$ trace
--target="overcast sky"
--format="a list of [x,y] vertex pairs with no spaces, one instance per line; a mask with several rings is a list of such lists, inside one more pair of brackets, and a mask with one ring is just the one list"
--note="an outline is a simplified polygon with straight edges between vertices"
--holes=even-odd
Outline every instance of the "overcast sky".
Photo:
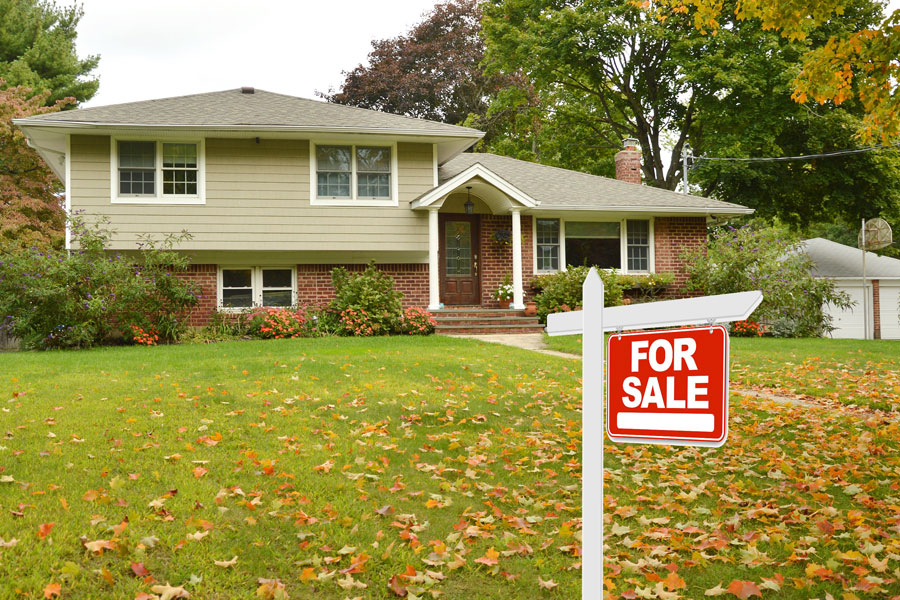
[[[124,0],[80,0],[85,13],[78,29],[78,55],[100,54],[99,91],[86,107],[249,86],[309,98],[343,82],[341,73],[366,60],[372,40],[397,36],[404,33],[434,6],[435,0],[391,0],[385,3],[371,0],[155,0],[147,3]],[[891,0],[891,8],[900,8],[900,0]],[[72,0],[63,0],[60,4],[71,5]]]

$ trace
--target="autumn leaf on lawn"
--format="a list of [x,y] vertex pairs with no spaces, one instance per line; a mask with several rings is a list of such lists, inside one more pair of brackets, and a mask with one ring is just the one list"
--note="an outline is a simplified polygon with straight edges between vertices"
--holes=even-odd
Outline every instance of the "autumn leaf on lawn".
[[176,587],[170,586],[167,582],[165,585],[155,585],[151,587],[151,591],[156,594],[159,594],[159,600],[171,600],[185,598],[190,598],[190,593],[180,586]]
[[354,580],[350,574],[347,574],[341,579],[336,580],[337,584],[344,590],[348,590],[356,588],[363,589],[367,588],[367,584]]
[[196,541],[200,541],[210,533],[207,529],[206,531],[200,531],[188,534],[186,537],[192,540]]
[[552,590],[559,585],[551,579],[546,581],[539,576],[538,577],[538,584],[541,589]]
[[54,596],[59,597],[61,594],[61,584],[57,583],[49,583],[43,590],[43,597],[48,600]]
[[198,479],[202,477],[210,471],[202,466],[198,466],[191,470],[194,476],[194,477]]
[[474,562],[483,564],[488,565],[498,565],[499,552],[496,551],[492,545],[485,554],[485,555],[481,557],[474,560]]
[[401,581],[401,577],[395,575],[391,577],[388,583],[388,588],[396,595],[400,597],[406,597],[408,593],[407,589]]
[[284,585],[280,580],[260,578],[258,581],[260,585],[256,593],[257,597],[261,598],[264,600],[288,600],[289,598]]
[[133,573],[138,577],[147,577],[150,573],[146,568],[143,562],[132,562],[130,566]]
[[56,524],[53,522],[48,523],[42,523],[39,528],[36,534],[39,539],[45,539]]
[[334,465],[334,461],[329,459],[325,462],[312,468],[315,470],[324,473],[328,473],[332,469]]
[[105,550],[113,550],[116,548],[116,544],[110,540],[100,539],[91,542],[83,541],[83,546],[89,551],[96,555],[102,555]]
[[716,586],[712,588],[705,590],[704,594],[707,596],[717,596],[722,595],[728,592],[727,588],[722,587],[721,583]]
[[227,568],[231,567],[235,565],[238,559],[236,555],[232,559],[225,561],[214,561],[215,565],[220,567]]
[[749,581],[733,580],[730,584],[727,591],[736,596],[742,600],[746,600],[752,596],[757,596],[762,597],[760,588],[754,583]]
[[17,545],[20,540],[13,538],[7,541],[0,537],[0,548],[11,548]]
[[664,584],[667,590],[672,591],[685,588],[686,586],[685,580],[679,576],[674,572],[670,572],[668,576],[663,580],[663,584]]
[[300,576],[300,581],[303,583],[307,583],[310,581],[316,580],[317,576],[314,568],[310,567],[306,567],[308,568],[304,568]]

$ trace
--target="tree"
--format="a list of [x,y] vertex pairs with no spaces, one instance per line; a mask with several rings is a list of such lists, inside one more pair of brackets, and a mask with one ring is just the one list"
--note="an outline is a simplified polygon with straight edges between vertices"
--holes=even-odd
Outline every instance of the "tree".
[[840,308],[850,307],[850,300],[846,293],[836,290],[832,280],[814,278],[811,271],[813,264],[810,258],[799,251],[799,240],[784,229],[756,224],[739,228],[729,227],[716,228],[712,233],[708,250],[687,253],[684,258],[689,267],[688,288],[710,295],[759,290],[763,292],[763,301],[754,314],[754,318],[768,323],[776,335],[796,337],[820,336],[832,330],[829,316],[823,308],[827,304]]
[[[510,0],[493,0],[483,5],[483,26],[489,63],[503,71],[521,71],[539,90],[566,89],[589,100],[590,110],[584,116],[598,130],[611,130],[618,148],[621,137],[635,137],[641,142],[644,178],[649,184],[674,190],[681,178],[680,160],[665,166],[664,147],[669,140],[673,156],[678,157],[688,142],[701,151],[712,136],[700,136],[697,123],[703,121],[706,133],[715,127],[710,107],[730,110],[720,118],[753,121],[753,105],[732,103],[733,86],[742,82],[745,89],[761,88],[775,94],[782,102],[776,106],[781,112],[767,113],[769,119],[788,118],[782,110],[785,105],[796,108],[790,100],[791,89],[777,85],[774,75],[799,70],[799,58],[813,43],[825,43],[828,37],[818,33],[796,42],[764,29],[757,22],[732,18],[713,36],[697,28],[691,11],[678,12],[631,0],[577,0],[573,2]],[[880,7],[870,0],[847,0],[855,3],[842,19],[824,24],[819,29],[833,34],[854,31],[878,18]],[[757,70],[744,70],[741,58],[757,55],[764,48]],[[761,145],[775,146],[771,140],[756,140]]]
[[51,107],[43,106],[50,92],[34,95],[32,90],[20,86],[4,89],[4,82],[0,78],[0,250],[36,246],[42,248],[58,246],[62,243],[64,232],[63,190],[58,178],[52,173],[34,149],[30,148],[23,133],[12,122],[12,118],[22,118],[38,114],[57,111],[75,100],[71,98],[58,101]]
[[[866,110],[860,129],[861,137],[870,141],[879,137],[886,142],[900,135],[900,18],[900,10],[895,10],[881,21],[879,26],[833,35],[825,44],[811,50],[805,57],[803,69],[795,80],[793,98],[803,105],[811,98],[820,104],[840,104],[856,96]],[[762,0],[742,0],[730,9],[739,20],[758,19],[764,29],[780,31],[784,37],[794,40],[801,40],[807,37],[812,29],[837,17],[841,18],[854,5],[853,0],[789,0],[777,2]],[[684,13],[694,8],[694,24],[701,31],[719,32],[722,25],[720,19],[728,19],[727,10],[720,0],[660,0],[659,4],[668,8],[674,13]]]
[[487,110],[488,99],[504,82],[504,78],[485,75],[480,65],[483,55],[483,45],[480,38],[480,13],[477,0],[452,0],[438,5],[405,35],[371,42],[373,48],[368,57],[368,66],[361,64],[349,72],[344,72],[345,79],[339,90],[319,95],[332,102],[455,124],[463,122],[470,113],[482,114]]
[[79,5],[60,8],[53,3],[42,0],[0,0],[0,76],[8,86],[21,86],[32,89],[35,94],[49,92],[45,99],[49,107],[61,99],[71,97],[80,102],[90,99],[97,91],[99,83],[96,77],[89,77],[99,62],[99,56],[78,57],[75,45],[77,34],[76,28],[84,12]]

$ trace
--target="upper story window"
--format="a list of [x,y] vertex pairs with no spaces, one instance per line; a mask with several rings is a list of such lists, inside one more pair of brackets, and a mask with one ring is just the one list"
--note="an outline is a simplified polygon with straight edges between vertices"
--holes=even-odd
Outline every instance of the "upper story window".
[[625,267],[625,272],[636,273],[651,271],[651,245],[652,229],[650,220],[632,219],[621,221],[580,221],[555,218],[535,218],[535,271],[540,272],[555,272],[568,265],[577,266],[584,265],[620,269]]
[[198,204],[203,202],[203,141],[153,141],[118,139],[113,138],[111,151],[113,186],[112,202],[123,203]]
[[311,167],[314,183],[311,204],[366,206],[397,205],[397,189],[396,185],[397,167],[395,145],[359,145],[313,144]]

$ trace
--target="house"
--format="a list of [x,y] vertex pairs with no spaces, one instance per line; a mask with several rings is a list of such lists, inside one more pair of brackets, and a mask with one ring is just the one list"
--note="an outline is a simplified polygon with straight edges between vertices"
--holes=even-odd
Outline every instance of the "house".
[[[813,275],[818,278],[826,278],[834,281],[836,289],[846,292],[854,303],[851,308],[844,310],[830,306],[825,307],[832,320],[832,324],[835,328],[830,334],[835,338],[872,339],[900,339],[900,260],[877,255],[871,252],[866,252],[866,283],[865,287],[866,301],[863,301],[863,271],[861,250],[821,238],[804,240],[800,249],[814,262]],[[863,324],[868,324],[867,332]],[[868,320],[863,317],[867,312]]]
[[192,276],[206,295],[194,324],[204,323],[213,310],[264,305],[323,305],[331,298],[330,269],[339,264],[358,269],[371,261],[393,276],[407,306],[497,308],[493,293],[508,274],[514,285],[513,308],[522,309],[534,276],[585,262],[630,273],[673,272],[677,280],[671,294],[679,294],[686,277],[678,255],[685,249],[705,246],[707,221],[752,213],[747,207],[640,185],[640,154],[632,140],[616,158],[618,179],[599,177],[488,154],[464,153],[484,136],[474,129],[245,88],[68,111],[15,120],[32,144],[66,185],[66,210],[79,211],[89,219],[107,217],[114,232],[111,249],[136,252],[141,234],[161,236],[186,230],[193,236],[177,248],[193,256]]

